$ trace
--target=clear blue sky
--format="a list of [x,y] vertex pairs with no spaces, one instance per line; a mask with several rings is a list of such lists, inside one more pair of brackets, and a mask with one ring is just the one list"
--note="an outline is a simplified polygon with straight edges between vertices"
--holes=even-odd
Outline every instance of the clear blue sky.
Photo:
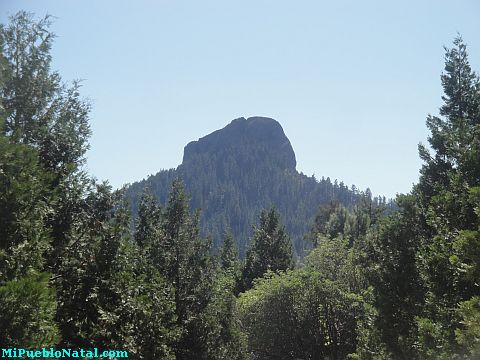
[[471,65],[480,72],[480,2],[476,0],[451,2],[439,0],[423,1],[249,1],[130,1],[0,0],[1,23],[5,23],[8,16],[21,9],[43,16],[47,13],[58,17],[53,27],[58,36],[53,49],[54,68],[59,70],[65,80],[85,79],[82,94],[93,100],[91,149],[88,154],[88,170],[98,178],[108,180],[115,186],[141,179],[163,168],[176,167],[181,161],[185,144],[224,126],[236,117],[258,115],[273,117],[281,123],[296,152],[298,170],[308,175],[329,176],[364,189],[369,186],[375,194],[393,196],[398,192],[408,192],[417,180],[420,164],[416,146],[428,138],[425,120],[428,113],[437,114],[441,99],[440,75],[443,69],[443,45],[449,45],[459,31],[469,46]]

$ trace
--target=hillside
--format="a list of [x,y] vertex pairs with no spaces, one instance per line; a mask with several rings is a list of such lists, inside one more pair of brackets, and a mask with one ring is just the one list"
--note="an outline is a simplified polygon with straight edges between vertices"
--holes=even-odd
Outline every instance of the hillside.
[[315,214],[320,205],[336,200],[348,207],[355,203],[360,195],[350,189],[341,182],[331,182],[330,178],[318,180],[300,173],[296,169],[296,158],[291,144],[279,123],[274,119],[263,117],[237,118],[223,128],[190,143],[185,146],[182,164],[175,169],[162,170],[146,179],[132,184],[128,189],[128,195],[132,202],[133,213],[136,213],[140,194],[148,186],[161,203],[165,203],[173,179],[177,177],[182,178],[191,197],[191,207],[201,209],[201,229],[203,234],[212,234],[215,247],[221,243],[224,230],[229,227],[238,243],[241,256],[245,255],[245,247],[261,209],[273,206],[277,208],[290,235],[297,255],[303,256],[304,252],[310,246],[302,238],[310,228]]

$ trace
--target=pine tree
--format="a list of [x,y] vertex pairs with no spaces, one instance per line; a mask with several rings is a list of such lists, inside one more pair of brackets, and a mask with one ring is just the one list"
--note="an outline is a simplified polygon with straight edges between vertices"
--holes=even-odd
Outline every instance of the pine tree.
[[181,330],[180,338],[176,346],[175,353],[177,359],[189,359],[193,357],[200,359],[208,358],[209,351],[211,350],[212,320],[208,315],[207,309],[211,300],[214,275],[214,265],[210,253],[210,241],[199,236],[198,213],[191,215],[183,183],[179,180],[174,180],[168,202],[165,209],[162,227],[163,235],[163,246],[162,273],[175,288],[175,306],[178,326]]
[[243,271],[243,281],[244,283],[243,290],[248,290],[252,285],[254,279],[262,277],[269,270],[274,272],[293,268],[292,247],[289,236],[287,234],[285,228],[280,222],[279,216],[275,209],[261,211],[258,227],[255,227],[253,237],[249,248],[247,252],[245,267]]
[[397,196],[399,211],[382,220],[379,225],[370,232],[367,242],[366,276],[373,287],[374,304],[379,314],[375,317],[375,326],[380,332],[381,341],[389,352],[392,359],[414,359],[416,352],[413,347],[416,340],[416,318],[422,314],[422,308],[425,292],[417,264],[417,256],[421,241],[421,218],[415,196]]
[[220,259],[221,263],[221,267],[225,270],[232,270],[234,273],[238,268],[239,264],[238,255],[238,250],[235,241],[231,232],[227,230],[225,233],[223,245],[221,251],[221,257]]
[[5,37],[4,27],[0,27],[0,46],[2,50],[0,57],[0,126],[0,310],[0,347],[37,347],[54,345],[59,339],[59,329],[55,322],[56,298],[55,290],[49,284],[51,274],[44,272],[45,260],[42,254],[49,249],[50,235],[48,229],[44,228],[44,223],[51,209],[50,203],[56,196],[46,189],[52,175],[41,166],[38,152],[30,146],[12,141],[12,137],[6,134],[8,111],[5,110],[5,100],[3,92],[10,77],[8,60],[4,55]]
[[[480,81],[477,75],[472,71],[468,59],[467,48],[460,36],[454,40],[454,48],[445,50],[445,72],[441,77],[444,94],[442,98],[444,102],[440,109],[440,117],[430,115],[427,119],[427,126],[431,133],[428,140],[433,151],[433,155],[421,144],[419,148],[420,156],[425,163],[422,168],[420,181],[417,187],[424,202],[430,201],[431,197],[443,190],[452,187],[458,180],[454,176],[461,176],[463,182],[470,185],[477,184],[480,180],[480,167],[476,156],[480,150],[478,142],[478,131],[477,126],[480,122]],[[456,209],[462,212],[454,214],[464,223],[459,225],[465,225],[468,221],[469,214],[462,213],[466,209]]]
[[10,347],[37,348],[54,345],[59,341],[59,330],[57,325],[54,321],[56,306],[56,301],[55,290],[50,287],[48,283],[50,276],[44,273],[28,273],[30,274],[5,282],[0,285],[0,309],[2,309],[0,316],[0,347],[5,348]]
[[465,351],[459,345],[476,325],[470,322],[469,328],[458,321],[465,313],[465,309],[474,309],[468,301],[479,295],[476,262],[479,258],[478,231],[480,224],[477,211],[478,205],[478,186],[480,182],[480,128],[480,80],[470,67],[466,47],[461,38],[457,37],[454,41],[452,49],[445,49],[445,71],[441,77],[444,93],[440,116],[427,116],[427,126],[431,133],[429,140],[431,152],[424,146],[419,146],[420,157],[424,161],[419,182],[414,188],[411,195],[397,197],[398,212],[381,221],[377,229],[369,235],[370,270],[367,274],[374,288],[377,324],[381,340],[393,359],[418,358],[450,359]]
[[[446,49],[445,62],[445,71],[441,77],[444,94],[442,98],[444,102],[440,109],[441,117],[429,116],[426,123],[431,132],[429,142],[433,152],[432,156],[424,147],[420,146],[420,155],[424,162],[419,183],[415,190],[426,221],[424,228],[426,235],[419,254],[421,271],[428,291],[426,300],[427,310],[421,323],[420,333],[436,338],[436,346],[451,347],[455,352],[455,337],[454,332],[457,324],[455,309],[459,303],[479,294],[475,280],[464,276],[465,272],[462,265],[471,264],[469,257],[478,251],[479,247],[472,233],[477,231],[480,224],[475,209],[477,205],[474,193],[480,183],[480,132],[480,79],[471,69],[468,59],[467,48],[460,36],[454,40],[453,49]],[[439,328],[435,335],[430,334],[432,328]],[[427,343],[424,351],[428,356],[430,349]],[[467,255],[461,249],[467,248],[471,255]]]
[[84,161],[84,155],[87,149],[90,130],[88,123],[89,103],[80,97],[78,82],[69,87],[63,84],[59,74],[51,70],[51,48],[55,35],[49,30],[52,18],[48,16],[36,22],[33,15],[22,10],[10,18],[10,23],[0,27],[0,47],[8,65],[4,68],[5,82],[0,94],[6,115],[5,127],[2,131],[16,142],[34,146],[39,149],[40,160],[47,169],[53,170],[60,176],[67,176]]

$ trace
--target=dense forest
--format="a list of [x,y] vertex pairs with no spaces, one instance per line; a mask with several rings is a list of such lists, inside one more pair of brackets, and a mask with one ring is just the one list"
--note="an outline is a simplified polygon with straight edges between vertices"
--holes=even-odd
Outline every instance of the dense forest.
[[[283,190],[278,190],[266,208],[240,215],[245,229],[240,230],[222,225],[201,225],[201,212],[192,208],[190,198],[202,200],[205,183],[213,180],[206,170],[191,168],[206,176],[198,185],[187,190],[180,176],[156,175],[164,181],[160,193],[152,186],[139,193],[133,218],[126,189],[116,190],[89,177],[83,168],[90,134],[89,119],[91,104],[80,95],[80,83],[66,83],[51,67],[51,49],[54,40],[49,17],[38,20],[31,14],[21,11],[0,27],[0,347],[5,348],[76,348],[125,349],[131,359],[361,359],[366,360],[449,359],[480,359],[480,80],[469,64],[466,46],[460,36],[445,51],[445,67],[440,79],[444,94],[438,116],[428,116],[429,146],[418,146],[422,164],[420,179],[410,193],[397,196],[394,209],[364,193],[349,201],[336,197],[311,196],[317,203],[299,214],[315,213],[304,237],[312,249],[299,261],[295,261],[290,229],[295,230],[284,207],[278,202]],[[290,176],[315,184],[301,188],[306,192],[320,183],[292,171],[292,158],[269,159],[262,166],[286,170]],[[248,188],[262,193],[266,181],[286,181],[255,173],[248,174]],[[239,256],[236,233],[247,234],[252,228],[243,256]],[[203,156],[199,143],[185,152],[187,157]],[[230,188],[222,182],[218,191],[226,196]],[[216,252],[209,230],[219,237]],[[249,169],[256,168],[258,159],[253,157]],[[231,219],[239,216],[238,211],[224,215]],[[240,197],[227,202],[226,212]],[[233,168],[238,158],[231,152]],[[209,164],[195,160],[201,168]],[[344,194],[355,195],[350,188]]]
[[[137,215],[140,196],[145,190],[152,193],[162,204],[166,203],[172,181],[176,178],[182,179],[190,196],[190,206],[194,209],[201,209],[200,220],[201,235],[212,237],[214,248],[218,249],[221,245],[224,232],[230,230],[236,240],[241,258],[245,256],[248,240],[252,235],[252,228],[262,209],[273,207],[277,209],[286,227],[294,245],[294,253],[301,259],[311,248],[311,243],[304,241],[304,236],[310,229],[319,206],[332,202],[338,202],[350,208],[361,202],[364,197],[371,199],[372,195],[369,189],[364,192],[359,191],[354,185],[350,188],[342,182],[328,178],[316,179],[297,172],[295,154],[291,145],[280,124],[272,119],[263,117],[238,118],[224,128],[188,144],[185,148],[182,164],[176,169],[164,170],[128,187],[127,194],[132,206],[132,214]],[[377,197],[372,200],[377,204],[386,205],[386,198]]]

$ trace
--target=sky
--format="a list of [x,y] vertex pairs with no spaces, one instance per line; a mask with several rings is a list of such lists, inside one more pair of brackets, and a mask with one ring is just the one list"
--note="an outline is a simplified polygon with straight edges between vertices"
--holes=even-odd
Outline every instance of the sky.
[[87,170],[99,180],[108,180],[115,188],[142,179],[163,169],[180,165],[186,144],[228,124],[232,119],[257,115],[271,117],[280,122],[296,153],[298,171],[320,178],[324,176],[389,197],[408,192],[417,181],[420,165],[417,148],[420,142],[426,143],[429,135],[424,122],[428,114],[437,115],[442,93],[440,77],[443,70],[444,46],[449,46],[459,32],[468,45],[471,66],[480,73],[480,4],[479,0],[369,1],[288,1],[278,0],[210,1],[34,0],[0,0],[0,22],[6,24],[9,16],[20,10],[32,11],[38,18],[50,13],[57,18],[51,28],[57,35],[52,51],[54,69],[58,70],[65,81],[83,79],[82,94],[94,104],[89,118],[93,133],[87,158]]

